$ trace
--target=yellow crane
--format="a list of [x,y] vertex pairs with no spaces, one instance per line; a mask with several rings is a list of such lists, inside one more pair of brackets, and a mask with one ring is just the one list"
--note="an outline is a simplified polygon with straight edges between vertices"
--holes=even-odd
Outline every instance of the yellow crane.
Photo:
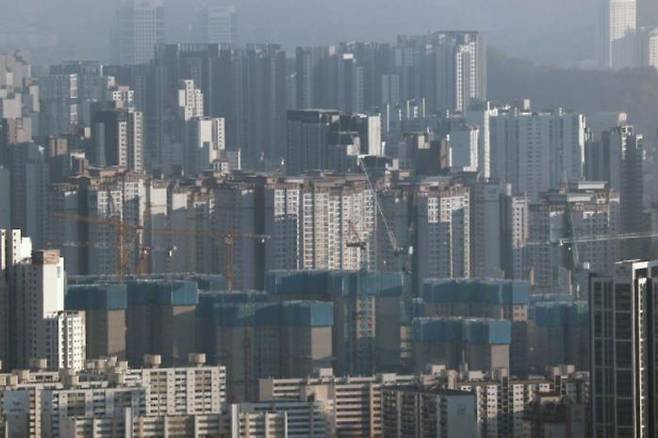
[[[151,248],[147,246],[136,247],[140,233],[144,231],[144,227],[128,223],[118,218],[106,218],[67,213],[54,213],[54,217],[58,219],[90,224],[113,226],[116,230],[116,239],[115,246],[117,250],[116,274],[122,279],[130,273],[132,250],[139,249],[139,259],[134,273],[143,274],[148,273],[148,263],[151,253]],[[148,231],[154,235],[167,236],[180,236],[197,237],[213,239],[221,239],[226,248],[225,271],[229,290],[233,290],[235,283],[234,251],[237,241],[244,239],[254,240],[263,243],[270,239],[270,235],[260,234],[241,233],[233,231],[226,232],[212,231],[202,231],[191,229],[165,228],[155,228]],[[170,250],[168,256],[173,256],[174,251]]]
[[367,252],[367,244],[365,240],[361,239],[354,223],[350,218],[348,221],[350,228],[350,230],[355,240],[347,242],[346,245],[347,248],[355,248],[359,249],[359,253],[361,260],[361,264],[360,269],[364,271],[368,271]]
[[56,212],[52,214],[54,218],[66,221],[73,221],[87,224],[112,227],[116,230],[114,246],[116,249],[116,275],[122,280],[129,272],[131,263],[130,258],[130,249],[138,239],[138,233],[144,228],[142,227],[129,224],[117,217],[102,217],[86,216],[77,214]]

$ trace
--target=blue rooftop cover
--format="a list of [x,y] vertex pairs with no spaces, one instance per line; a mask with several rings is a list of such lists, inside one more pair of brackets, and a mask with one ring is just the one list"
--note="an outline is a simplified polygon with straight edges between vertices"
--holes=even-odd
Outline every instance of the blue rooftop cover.
[[97,284],[93,285],[72,285],[68,286],[65,300],[65,309],[70,310],[123,310],[127,308],[127,290],[125,284]]
[[548,302],[538,302],[532,305],[529,314],[530,319],[534,320],[538,327],[568,327],[583,326],[588,324],[588,306],[587,302],[581,301],[561,302],[552,301]]
[[510,321],[502,320],[485,319],[437,318],[415,318],[412,323],[412,338],[414,342],[429,343],[460,342],[474,344],[488,344],[492,345],[511,344],[511,331],[512,325]]
[[196,283],[192,281],[172,281],[164,280],[160,281],[144,280],[127,281],[128,303],[131,305],[161,305],[184,306],[196,306],[198,303],[198,288]]
[[213,318],[217,306],[224,304],[246,304],[251,303],[266,302],[269,298],[266,293],[259,291],[245,291],[227,292],[205,291],[199,293],[199,302],[196,309],[197,315],[202,318]]
[[404,273],[382,273],[354,271],[269,271],[266,276],[266,289],[268,293],[281,295],[311,296],[316,297],[321,296],[343,296],[372,295],[397,297],[402,296],[405,283]]
[[333,326],[333,304],[325,302],[305,301],[259,302],[249,302],[245,303],[210,301],[208,296],[202,295],[201,302],[205,305],[203,311],[199,310],[202,316],[214,318],[215,324],[220,327],[232,328],[241,327],[283,327],[287,326],[294,327],[308,326],[313,327],[324,327]]
[[441,304],[458,303],[478,303],[494,305],[525,305],[529,303],[530,285],[527,281],[510,280],[452,279],[426,279],[423,285],[423,297],[427,303]]
[[283,321],[287,326],[300,327],[298,326],[325,327],[330,327],[334,325],[333,305],[330,303],[322,302],[300,301],[282,302]]
[[530,300],[532,303],[547,302],[571,302],[575,301],[575,297],[573,295],[564,293],[547,293],[545,294],[535,294],[531,295]]
[[207,275],[195,275],[189,279],[193,281],[196,281],[199,289],[204,291],[217,290],[228,290],[228,283],[225,277],[221,275]]

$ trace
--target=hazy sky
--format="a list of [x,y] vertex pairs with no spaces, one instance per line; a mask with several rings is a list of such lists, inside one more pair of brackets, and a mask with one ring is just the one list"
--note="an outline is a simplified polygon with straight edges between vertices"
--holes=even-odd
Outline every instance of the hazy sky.
[[[241,35],[244,42],[274,41],[292,47],[298,44],[317,44],[357,39],[364,40],[393,40],[398,33],[423,33],[430,30],[466,28],[485,31],[493,45],[498,46],[512,55],[552,63],[575,63],[588,57],[594,41],[594,0],[303,0],[234,0],[240,14]],[[86,55],[106,49],[109,24],[115,2],[104,0],[0,0],[0,10],[9,11],[0,18],[0,33],[25,26],[34,31],[57,37],[57,45],[72,56],[78,51]],[[171,39],[181,39],[188,35],[196,0],[165,0],[168,14],[168,33]]]

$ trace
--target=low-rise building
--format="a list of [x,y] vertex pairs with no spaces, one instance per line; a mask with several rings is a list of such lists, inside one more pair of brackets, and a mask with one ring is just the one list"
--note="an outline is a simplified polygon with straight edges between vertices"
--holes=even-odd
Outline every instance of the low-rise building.
[[206,366],[204,355],[189,355],[190,365],[178,368],[160,368],[161,357],[148,355],[145,360],[149,368],[129,369],[126,362],[119,362],[114,358],[88,361],[84,370],[63,370],[59,372],[23,371],[0,375],[0,422],[5,423],[10,437],[31,436],[59,437],[114,436],[162,436],[162,430],[180,430],[183,436],[204,436],[221,433],[229,429],[220,419],[226,400],[226,368],[222,366]]
[[385,388],[383,392],[383,436],[394,438],[427,438],[431,437],[442,438],[450,438],[454,437],[473,438],[477,437],[476,405],[476,396],[471,392],[451,390],[426,388],[422,386],[410,386],[408,387],[399,387]]

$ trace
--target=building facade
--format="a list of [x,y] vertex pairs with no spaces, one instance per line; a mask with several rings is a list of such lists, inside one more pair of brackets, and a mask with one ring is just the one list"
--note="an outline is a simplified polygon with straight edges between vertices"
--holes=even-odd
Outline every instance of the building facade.
[[658,271],[658,261],[619,262],[609,276],[595,276],[590,279],[590,359],[592,395],[592,437],[626,436],[631,437],[648,437],[656,434],[656,407],[652,404],[656,397],[653,376],[656,360],[656,314],[656,278]]

